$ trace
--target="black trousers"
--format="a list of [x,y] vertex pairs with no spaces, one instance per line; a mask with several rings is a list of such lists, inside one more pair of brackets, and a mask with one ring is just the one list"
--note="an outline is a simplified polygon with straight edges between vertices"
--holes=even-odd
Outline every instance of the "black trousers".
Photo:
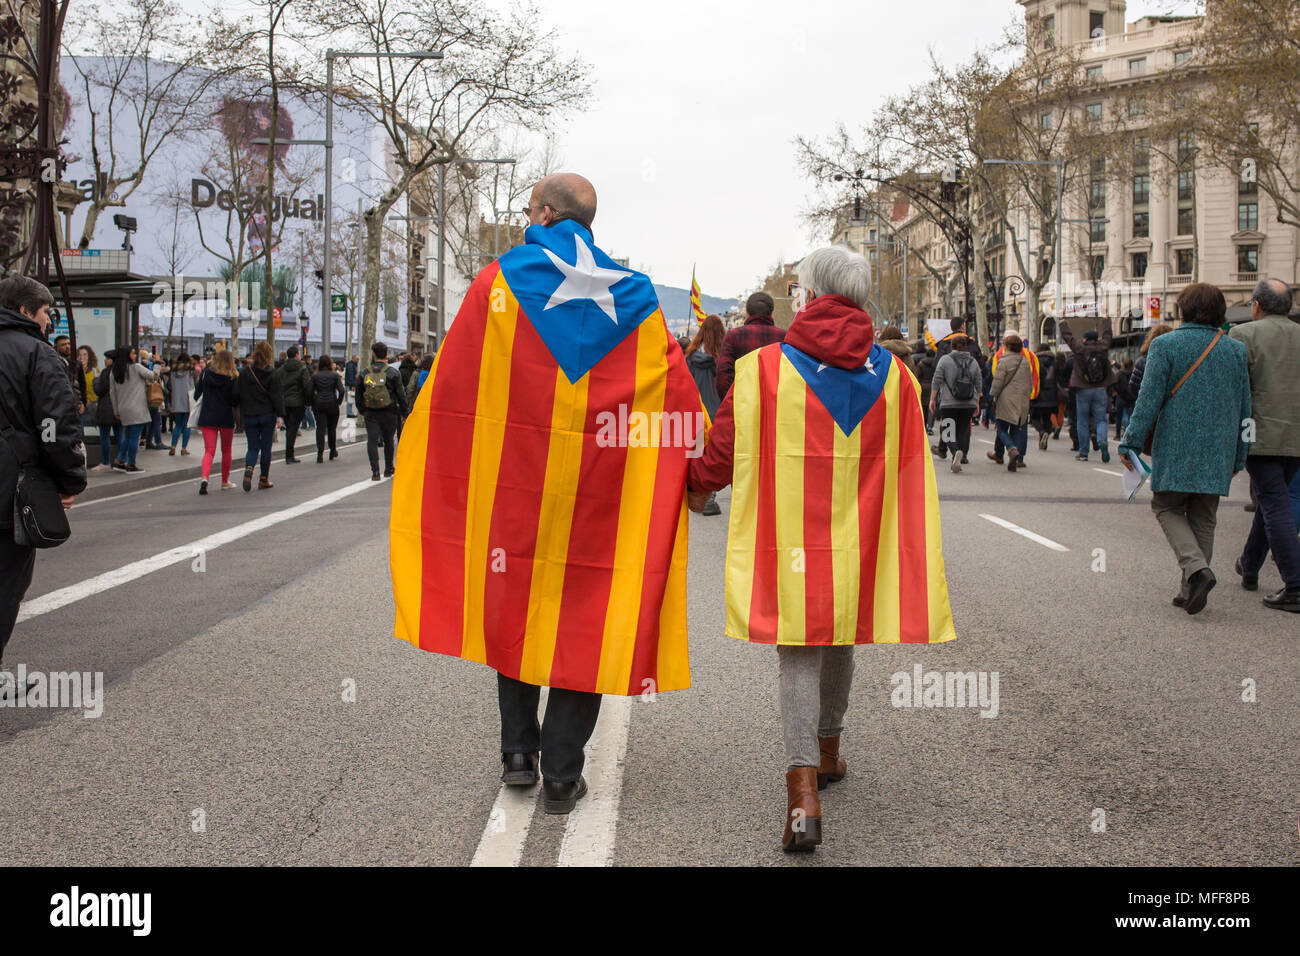
[[[973,407],[940,406],[938,415],[939,437],[938,447],[941,454],[951,452],[954,447],[960,450],[964,456],[969,456],[972,418],[976,411]],[[954,440],[950,445],[944,441],[945,424],[948,420],[953,422],[952,433]]]
[[330,452],[334,453],[336,449],[336,434],[340,411],[338,404],[330,406],[313,406],[317,422],[315,439],[318,455],[323,454],[327,438]]
[[20,604],[32,580],[34,567],[35,548],[14,544],[11,530],[0,529],[0,660],[14,628]]
[[498,673],[498,697],[502,724],[501,753],[541,753],[541,770],[544,778],[561,783],[571,782],[580,778],[584,763],[584,748],[595,728],[601,703],[601,694],[550,688],[544,720],[539,726],[537,714],[541,688]]
[[286,406],[284,416],[286,431],[286,460],[293,458],[296,439],[305,414],[305,406]]
[[381,433],[383,438],[385,465],[385,470],[391,472],[394,468],[396,445],[396,434],[399,419],[396,410],[365,411],[365,420],[367,431],[367,450],[372,472],[379,471],[378,443]]

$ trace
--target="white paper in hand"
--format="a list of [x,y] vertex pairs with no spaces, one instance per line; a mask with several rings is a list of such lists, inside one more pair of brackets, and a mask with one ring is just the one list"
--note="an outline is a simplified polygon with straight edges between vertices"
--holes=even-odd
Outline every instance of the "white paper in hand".
[[1124,493],[1128,502],[1134,501],[1138,492],[1149,479],[1150,471],[1139,455],[1133,452],[1126,452],[1127,457],[1133,465],[1133,470],[1124,469],[1122,479]]

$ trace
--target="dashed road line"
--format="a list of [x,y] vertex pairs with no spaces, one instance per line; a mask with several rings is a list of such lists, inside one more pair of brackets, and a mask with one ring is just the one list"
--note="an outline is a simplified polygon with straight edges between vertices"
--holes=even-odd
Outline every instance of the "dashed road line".
[[997,516],[989,514],[980,514],[980,517],[1057,552],[1069,552],[1069,548],[1059,543],[1028,530]]

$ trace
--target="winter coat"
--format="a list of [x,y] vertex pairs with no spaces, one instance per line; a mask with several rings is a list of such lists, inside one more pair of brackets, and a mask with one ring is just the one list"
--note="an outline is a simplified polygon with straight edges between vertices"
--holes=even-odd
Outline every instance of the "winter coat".
[[1218,330],[1213,327],[1186,322],[1173,331],[1156,338],[1149,348],[1141,390],[1119,450],[1140,452],[1153,428],[1151,490],[1227,496],[1233,474],[1245,468],[1248,446],[1243,439],[1243,422],[1252,415],[1251,388],[1246,348],[1225,335],[1171,399],[1168,395],[1202,354]]
[[909,345],[903,339],[881,340],[877,339],[878,344],[901,358],[908,369],[915,377],[918,372],[912,351]]
[[202,399],[197,422],[190,422],[190,427],[233,428],[235,423],[234,407],[237,403],[237,385],[238,377],[228,377],[209,367],[204,369],[195,383],[195,396]]
[[1039,363],[1039,394],[1031,400],[1031,408],[1048,409],[1056,410],[1059,403],[1059,390],[1058,385],[1060,374],[1056,367],[1056,357],[1049,352],[1038,352],[1037,356]]
[[[60,494],[79,494],[86,487],[86,466],[78,408],[79,398],[68,379],[66,363],[45,340],[37,324],[20,314],[0,307],[0,409],[13,431],[0,440],[7,441],[15,458],[22,463],[31,481],[52,483]],[[12,530],[13,500],[17,475],[6,468],[0,480],[0,529]],[[46,440],[50,421],[54,422],[53,441]]]
[[[931,386],[932,395],[936,395],[938,408],[977,408],[982,385],[982,372],[978,360],[966,350],[949,348],[938,360]],[[971,396],[967,399],[959,399],[955,394],[955,388],[959,379],[964,377],[970,384]]]
[[251,364],[246,366],[237,378],[237,401],[245,424],[253,417],[271,415],[284,418],[284,410],[279,377],[274,369],[256,369]]
[[1231,337],[1245,346],[1251,382],[1253,417],[1256,424],[1255,442],[1250,449],[1251,455],[1300,457],[1300,325],[1281,315],[1270,315],[1235,327],[1230,332]]
[[975,340],[963,332],[953,332],[941,339],[936,345],[936,355],[940,358],[956,349],[964,350],[975,358],[982,372],[986,359]]
[[[138,362],[127,366],[123,379],[120,383],[114,374],[110,373],[110,394],[113,408],[118,419],[124,426],[146,424],[151,421],[147,388],[148,384],[160,380],[159,375]],[[113,368],[117,367],[119,359],[115,355]]]
[[279,384],[281,400],[284,407],[305,407],[308,403],[311,392],[311,374],[306,365],[296,358],[289,358],[274,371]]
[[110,427],[118,424],[111,399],[111,368],[106,367],[97,376],[92,387],[92,392],[96,396],[95,415],[95,424],[101,428]]
[[1147,355],[1140,355],[1136,360],[1125,384],[1125,396],[1131,406],[1136,404],[1145,372],[1147,360]]
[[716,384],[717,363],[715,358],[701,347],[687,357],[687,366],[700,392],[702,400],[711,420],[716,414],[721,401],[717,393]]
[[999,361],[990,391],[990,397],[995,403],[995,418],[1014,425],[1024,424],[1029,418],[1030,396],[1033,388],[1032,367],[1021,353],[1008,353]]
[[193,370],[187,369],[172,371],[169,383],[170,391],[166,405],[166,410],[174,414],[188,414],[191,410],[190,394],[194,385]]
[[[1112,339],[1112,330],[1110,320],[1103,317],[1098,339],[1094,341],[1076,339],[1071,330],[1068,321],[1062,320],[1059,326],[1062,339],[1075,355],[1073,370],[1069,384],[1072,389],[1107,388],[1116,383],[1116,375],[1109,359],[1109,351]],[[1084,356],[1097,351],[1101,351],[1107,374],[1102,381],[1095,383],[1086,382],[1083,377]]]
[[317,409],[337,408],[343,400],[346,394],[341,376],[335,371],[317,371],[310,378],[310,393],[312,406]]

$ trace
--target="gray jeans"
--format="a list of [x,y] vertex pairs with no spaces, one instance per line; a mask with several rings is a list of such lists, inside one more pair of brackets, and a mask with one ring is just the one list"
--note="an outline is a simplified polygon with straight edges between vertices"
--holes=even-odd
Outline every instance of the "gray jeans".
[[1212,560],[1218,508],[1220,500],[1219,495],[1176,492],[1158,492],[1153,494],[1151,507],[1178,561],[1185,583],[1192,574],[1209,567]]
[[814,767],[820,765],[820,749],[817,736],[836,737],[841,734],[852,680],[854,645],[828,647],[778,646],[780,700],[784,738],[788,767]]

